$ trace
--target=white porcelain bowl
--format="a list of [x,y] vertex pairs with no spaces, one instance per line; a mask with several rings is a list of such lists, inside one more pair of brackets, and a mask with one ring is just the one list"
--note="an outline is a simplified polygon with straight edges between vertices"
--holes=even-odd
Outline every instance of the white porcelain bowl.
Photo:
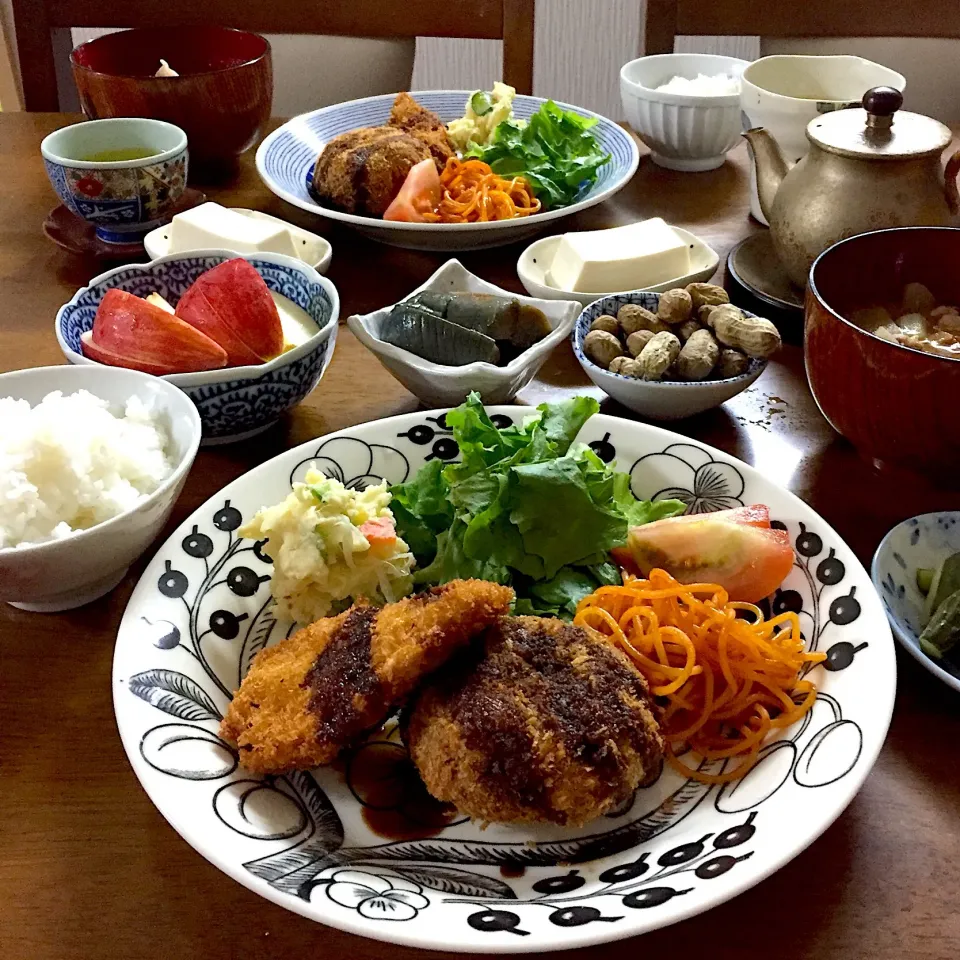
[[[575,300],[585,307],[600,297],[615,296],[635,291],[584,292],[562,290],[547,282],[546,276],[563,236],[558,235],[539,239],[525,249],[518,260],[517,272],[522,284],[531,296],[549,300]],[[640,290],[662,292],[694,282],[710,280],[719,265],[719,256],[712,248],[688,231],[674,227],[675,232],[688,243],[690,251],[690,273]]]
[[478,392],[485,404],[508,403],[534,377],[555,346],[567,338],[581,309],[581,303],[571,300],[544,300],[518,295],[489,283],[468,272],[457,259],[451,259],[410,295],[424,291],[485,293],[512,298],[543,310],[552,331],[540,341],[520,354],[506,366],[500,367],[484,362],[476,362],[460,366],[449,366],[433,363],[380,339],[381,324],[395,305],[364,315],[351,315],[347,321],[350,330],[380,361],[383,366],[426,405],[434,407],[457,406],[473,391]]
[[134,371],[112,367],[65,365],[27,369],[0,375],[0,396],[24,399],[35,405],[55,389],[67,394],[83,389],[119,407],[136,395],[148,409],[161,414],[171,435],[177,465],[172,474],[140,505],[100,524],[62,539],[35,544],[0,549],[0,599],[28,611],[47,612],[71,609],[97,599],[112,590],[123,577],[131,563],[145,551],[163,527],[179,495],[198,450],[202,426],[196,406],[185,393],[167,381]]
[[669,169],[683,171],[705,171],[721,166],[727,152],[739,142],[741,131],[740,94],[705,96],[659,91],[654,89],[677,76],[692,79],[699,75],[739,75],[748,64],[745,60],[718,55],[674,53],[642,57],[624,64],[620,72],[621,99],[626,119],[651,151],[654,162]]
[[[573,335],[573,347],[576,357],[592,382],[611,397],[633,411],[649,419],[665,421],[682,419],[718,406],[744,390],[758,378],[766,367],[767,360],[752,359],[746,373],[734,378],[694,382],[678,381],[646,381],[609,372],[587,358],[583,350],[583,341],[594,319],[604,314],[615,315],[624,304],[635,303],[656,313],[660,294],[646,291],[638,291],[599,299],[583,310],[576,322]],[[749,317],[754,315],[744,311]]]
[[[763,126],[775,138],[789,164],[794,164],[807,155],[809,147],[805,129],[811,120],[827,112],[859,106],[865,92],[875,86],[891,86],[903,92],[907,80],[896,71],[858,56],[844,55],[832,56],[780,54],[761,58],[749,64],[744,70],[741,81],[741,105],[744,129]],[[751,213],[760,223],[768,224],[760,206],[757,189],[755,164],[751,154]]]

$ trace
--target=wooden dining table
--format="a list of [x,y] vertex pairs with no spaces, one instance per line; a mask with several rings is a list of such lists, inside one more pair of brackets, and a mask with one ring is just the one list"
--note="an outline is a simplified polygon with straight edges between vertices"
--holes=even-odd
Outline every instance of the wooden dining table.
[[[352,936],[291,913],[240,886],[190,848],[152,805],[127,762],[113,718],[110,663],[120,617],[148,558],[143,557],[109,596],[80,609],[58,614],[30,614],[0,603],[0,956],[14,960],[165,958],[223,960],[311,956],[357,960],[412,960],[418,951]],[[898,650],[899,688],[890,732],[878,761],[851,805],[823,835],[771,877],[726,904],[666,929],[584,951],[581,955],[612,960],[649,956],[799,960],[947,960],[960,954],[960,698]],[[912,514],[960,507],[960,494],[915,477],[880,474],[827,425],[807,389],[799,321],[783,328],[787,342],[755,385],[719,408],[670,426],[672,430],[734,454],[809,503],[867,563],[887,529]],[[38,144],[46,133],[80,118],[53,114],[0,114],[0,371],[64,363],[52,327],[58,307],[105,265],[57,248],[40,229],[56,200],[44,173]],[[359,423],[417,410],[419,404],[342,326],[329,371],[309,398],[268,432],[246,442],[201,450],[161,540],[226,483],[294,445]],[[633,181],[611,200],[564,221],[556,229],[601,228],[657,215],[700,236],[724,258],[735,243],[760,227],[748,217],[748,160],[742,145],[714,172],[687,174],[664,171],[644,156]],[[270,193],[257,177],[251,150],[234,181],[205,191],[220,203],[266,210],[324,234],[334,246],[329,276],[341,295],[341,318],[393,303],[422,282],[447,256],[385,246],[288,206]],[[559,347],[517,401],[528,405],[584,392],[601,400],[604,413],[638,419],[591,386],[567,344]],[[457,255],[468,269],[506,289],[523,292],[515,271],[519,245]]]

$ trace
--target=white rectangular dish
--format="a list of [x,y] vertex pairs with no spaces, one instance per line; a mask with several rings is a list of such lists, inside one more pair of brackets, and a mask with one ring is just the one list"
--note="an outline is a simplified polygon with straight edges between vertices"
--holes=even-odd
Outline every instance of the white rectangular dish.
[[[271,251],[295,256],[322,274],[326,272],[332,257],[332,246],[326,239],[320,236],[277,217],[253,209],[233,207],[224,208],[226,212],[241,215],[245,218],[259,222],[254,226],[261,228],[250,231],[253,238],[268,236],[272,231],[261,229],[266,225],[284,230],[289,236],[291,243],[289,249]],[[236,249],[229,241],[180,244],[177,240],[177,221],[179,217],[189,217],[193,210],[179,214],[169,223],[161,226],[148,233],[144,239],[144,247],[151,260],[170,254],[186,253],[198,249]],[[254,243],[236,247],[238,253],[271,252],[269,248],[259,245],[254,238]],[[183,231],[188,236],[193,231]]]
[[[533,296],[546,300],[576,300],[584,307],[605,296],[624,296],[639,290],[609,291],[602,293],[563,291],[548,283],[546,276],[562,237],[557,235],[538,240],[525,249],[518,260],[517,273],[525,289]],[[679,227],[672,228],[685,241],[689,247],[690,273],[642,289],[648,292],[663,292],[695,282],[709,280],[717,270],[719,263],[719,255],[701,239]]]

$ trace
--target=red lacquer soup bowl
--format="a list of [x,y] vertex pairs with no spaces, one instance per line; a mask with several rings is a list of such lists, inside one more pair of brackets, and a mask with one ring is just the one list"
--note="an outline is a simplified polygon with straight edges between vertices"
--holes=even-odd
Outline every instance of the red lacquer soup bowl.
[[960,229],[947,227],[904,227],[862,234],[839,242],[820,255],[811,268],[805,307],[805,356],[807,375],[813,395],[827,421],[870,459],[938,475],[941,480],[956,483],[960,458],[960,360],[920,352],[877,337],[846,319],[857,309],[899,300],[907,282],[926,284],[941,305],[960,306]]
[[[191,172],[230,169],[239,155],[254,145],[263,134],[271,112],[273,82],[270,42],[258,34],[216,26],[133,29],[109,34],[80,45],[71,53],[71,63],[83,110],[90,119],[131,116],[157,118],[176,124],[187,133]],[[154,77],[162,58],[180,75],[176,77]]]

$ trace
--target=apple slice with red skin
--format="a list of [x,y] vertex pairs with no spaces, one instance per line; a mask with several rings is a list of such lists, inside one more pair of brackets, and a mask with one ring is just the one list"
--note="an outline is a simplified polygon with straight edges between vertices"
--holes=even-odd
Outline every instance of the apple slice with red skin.
[[670,518],[630,528],[626,546],[613,551],[615,559],[630,572],[636,572],[645,577],[655,568],[664,569],[682,583],[718,583],[726,589],[731,600],[755,603],[770,595],[779,587],[794,565],[795,556],[788,532],[771,528],[768,508],[762,504],[716,512]]
[[277,357],[283,350],[283,333],[278,310],[262,277],[248,261],[237,258],[222,263],[201,275],[182,296],[176,308],[176,315],[214,340],[225,349],[231,365],[258,364]]
[[115,288],[107,291],[99,305],[92,330],[81,337],[81,348],[86,356],[105,364],[136,369],[157,375],[224,368],[227,363],[226,351],[206,335],[181,319],[133,294]]
[[132,359],[126,356],[106,349],[94,342],[92,331],[86,331],[81,336],[81,350],[84,356],[102,364],[136,370],[156,376],[162,376],[172,372],[168,365],[155,363],[140,359]]

